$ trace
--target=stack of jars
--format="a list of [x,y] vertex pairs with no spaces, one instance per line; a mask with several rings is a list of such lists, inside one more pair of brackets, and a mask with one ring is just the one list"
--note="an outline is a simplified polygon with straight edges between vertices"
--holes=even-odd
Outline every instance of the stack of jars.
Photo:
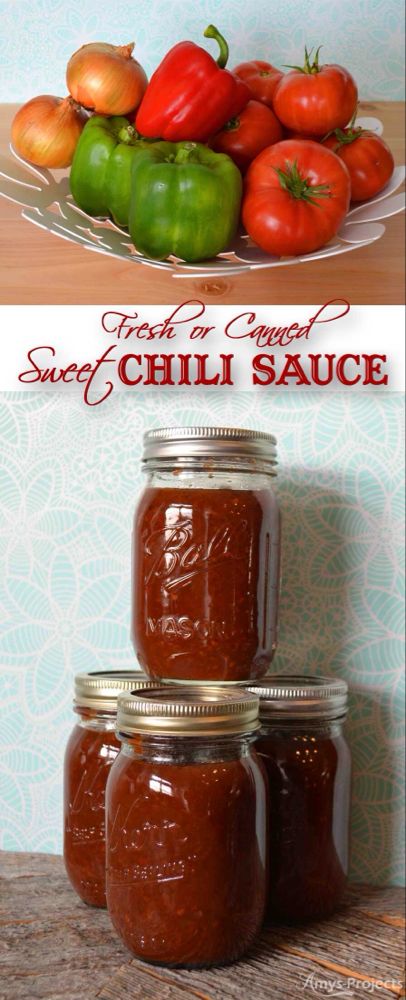
[[276,676],[268,673],[276,645],[280,552],[279,510],[272,488],[276,462],[276,442],[272,435],[245,430],[206,427],[157,430],[145,435],[143,462],[148,481],[134,517],[132,639],[142,671],[78,675],[75,680],[75,706],[79,719],[68,744],[65,762],[65,863],[72,885],[86,903],[107,907],[119,935],[137,957],[156,964],[191,967],[221,964],[238,959],[251,945],[265,920],[292,922],[329,916],[341,900],[347,876],[350,785],[350,755],[341,729],[348,708],[345,682],[311,676]]

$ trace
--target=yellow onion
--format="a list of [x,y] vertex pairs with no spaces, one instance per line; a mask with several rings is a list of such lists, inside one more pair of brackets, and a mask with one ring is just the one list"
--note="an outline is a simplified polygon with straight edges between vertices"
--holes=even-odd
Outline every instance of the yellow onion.
[[83,46],[72,55],[67,67],[67,85],[71,94],[83,107],[103,115],[125,115],[138,108],[148,84],[148,79],[142,66],[132,58],[134,43],[119,47],[104,43],[90,43]]
[[86,120],[86,116],[71,96],[60,98],[49,95],[42,95],[32,99],[20,108],[14,118],[12,125],[12,144],[16,151],[24,158],[36,165],[51,168],[64,168],[71,165],[78,140]]

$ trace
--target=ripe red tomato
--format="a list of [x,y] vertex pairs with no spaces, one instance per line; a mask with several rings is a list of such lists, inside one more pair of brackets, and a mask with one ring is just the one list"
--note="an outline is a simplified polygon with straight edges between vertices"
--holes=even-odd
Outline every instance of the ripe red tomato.
[[273,95],[277,85],[284,74],[269,63],[258,60],[239,64],[232,72],[245,82],[253,98],[272,108]]
[[263,149],[283,139],[283,129],[272,110],[258,101],[250,101],[238,117],[231,120],[223,128],[210,142],[210,146],[218,152],[224,153],[231,157],[241,171],[245,172],[249,165]]
[[342,67],[334,64],[319,66],[319,49],[312,64],[310,60],[312,55],[305,49],[305,63],[303,68],[294,68],[281,79],[274,94],[273,103],[274,111],[284,126],[295,132],[320,137],[337,128],[343,128],[351,120],[357,105],[358,93],[356,84],[350,73]]
[[382,138],[361,128],[351,127],[344,130],[338,129],[323,141],[323,145],[333,150],[347,166],[351,181],[351,197],[353,201],[362,201],[371,198],[377,194],[386,186],[394,171],[394,158],[389,148]]
[[244,225],[251,238],[266,252],[280,256],[288,256],[309,253],[322,247],[335,235],[348,210],[350,199],[350,177],[344,162],[330,150],[315,142],[304,140],[285,140],[263,151],[251,165],[246,176],[242,215]]
[[313,136],[309,134],[305,134],[293,131],[294,130],[284,129],[284,138],[287,139],[304,140],[308,140],[316,142],[322,142],[322,137]]

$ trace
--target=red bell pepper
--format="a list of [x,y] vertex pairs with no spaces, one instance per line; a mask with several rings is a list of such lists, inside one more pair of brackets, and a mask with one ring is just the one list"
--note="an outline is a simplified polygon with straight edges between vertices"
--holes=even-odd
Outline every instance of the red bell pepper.
[[205,37],[215,39],[221,48],[217,64],[210,54],[194,43],[188,41],[179,43],[169,51],[153,75],[148,86],[136,116],[136,127],[142,136],[176,142],[186,140],[205,142],[227,122],[241,112],[250,98],[250,92],[244,82],[225,69],[228,59],[229,52],[227,43],[215,27],[210,25],[204,33]]

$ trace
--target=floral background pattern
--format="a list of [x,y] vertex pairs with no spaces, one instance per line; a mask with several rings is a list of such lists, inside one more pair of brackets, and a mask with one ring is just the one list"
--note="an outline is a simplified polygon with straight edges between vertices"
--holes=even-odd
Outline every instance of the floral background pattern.
[[63,751],[72,723],[71,703],[73,674],[79,670],[126,668],[135,666],[129,638],[130,536],[133,508],[142,484],[139,464],[143,429],[168,424],[210,423],[254,427],[272,431],[278,437],[279,469],[276,486],[283,513],[283,580],[280,639],[275,671],[332,673],[347,678],[352,692],[348,730],[355,761],[353,828],[353,876],[369,882],[402,881],[403,606],[402,602],[403,488],[402,395],[286,393],[276,399],[252,392],[202,391],[192,399],[178,390],[163,398],[153,392],[116,394],[107,404],[89,412],[78,398],[40,393],[0,394],[0,685],[2,724],[0,731],[0,813],[2,817],[1,846],[7,849],[59,852],[61,848],[61,774]]
[[190,38],[198,42],[205,27],[214,22],[227,36],[232,52],[230,67],[247,58],[262,58],[280,66],[300,62],[305,43],[310,47],[323,44],[323,57],[330,62],[343,62],[357,78],[362,99],[403,99],[403,38],[404,6],[402,0],[322,0],[317,5],[310,0],[286,0],[282,5],[275,0],[201,0],[197,3],[184,4],[184,0],[171,0],[170,6],[165,0],[117,0],[113,3],[98,4],[93,0],[31,0],[0,0],[2,29],[0,37],[0,101],[23,101],[38,93],[54,93],[63,95],[66,90],[64,75],[66,63],[72,52],[87,41],[103,40],[118,44],[136,40],[136,56],[150,74],[170,46],[183,38]]

